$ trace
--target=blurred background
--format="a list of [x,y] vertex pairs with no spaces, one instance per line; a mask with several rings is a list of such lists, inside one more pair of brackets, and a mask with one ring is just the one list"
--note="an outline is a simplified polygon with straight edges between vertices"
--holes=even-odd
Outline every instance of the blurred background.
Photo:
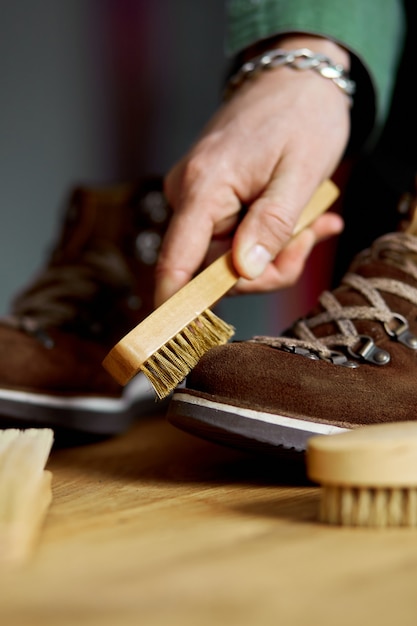
[[[128,181],[148,173],[163,174],[186,150],[220,102],[222,84],[228,63],[225,53],[225,0],[5,0],[1,0],[0,39],[0,215],[0,314],[6,313],[12,295],[26,284],[47,256],[69,191],[75,185]],[[308,308],[327,277],[323,273],[324,264],[319,262],[319,279],[308,270],[298,287],[277,294],[223,299],[219,309],[222,316],[237,327],[237,338],[245,338],[255,334],[276,334]]]

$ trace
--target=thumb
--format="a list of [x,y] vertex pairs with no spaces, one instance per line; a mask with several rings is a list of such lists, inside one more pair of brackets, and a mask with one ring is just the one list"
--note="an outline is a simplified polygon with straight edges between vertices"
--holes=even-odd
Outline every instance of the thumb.
[[298,187],[293,194],[286,184],[285,195],[281,194],[280,184],[272,184],[250,207],[248,212],[236,232],[233,244],[234,263],[237,270],[244,278],[253,279],[260,277],[267,267],[276,257],[294,233],[294,229],[298,232],[313,222],[332,204],[339,194],[337,187],[330,181],[326,181],[312,194]]
[[258,278],[275,258],[291,236],[296,217],[296,205],[270,196],[260,196],[250,207],[236,231],[233,242],[233,258],[236,269],[241,276],[248,279]]

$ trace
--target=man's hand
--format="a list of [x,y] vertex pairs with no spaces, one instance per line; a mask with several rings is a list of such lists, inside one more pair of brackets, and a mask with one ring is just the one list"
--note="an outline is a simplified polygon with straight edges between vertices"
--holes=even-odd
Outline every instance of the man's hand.
[[[241,86],[231,99],[220,108],[190,151],[166,176],[166,193],[174,213],[163,244],[157,267],[156,305],[160,304],[191,279],[193,275],[204,262],[225,247],[232,247],[234,265],[241,277],[235,291],[246,292],[269,291],[293,284],[297,279],[313,246],[320,240],[340,232],[344,224],[338,215],[329,213],[318,218],[314,224],[290,242],[290,237],[298,217],[319,184],[333,173],[340,161],[348,141],[350,129],[349,101],[336,85],[312,71],[297,71],[287,66],[274,70],[266,71]],[[290,49],[305,47],[327,54],[335,62],[348,64],[348,54],[332,42],[314,37],[294,37],[279,41],[279,47]],[[247,208],[242,218],[242,205]]]

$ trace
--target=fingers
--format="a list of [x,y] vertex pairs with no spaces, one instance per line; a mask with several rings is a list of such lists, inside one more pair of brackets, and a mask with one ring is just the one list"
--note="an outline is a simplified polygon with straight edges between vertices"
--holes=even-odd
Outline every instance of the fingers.
[[[233,258],[235,267],[242,278],[235,291],[242,293],[273,290],[293,284],[301,273],[307,258],[315,244],[322,239],[339,233],[343,227],[343,222],[337,214],[328,214],[321,217],[306,231],[304,236],[299,236],[289,243],[297,218],[317,186],[313,182],[305,183],[307,176],[303,176],[304,185],[298,184],[296,176],[291,180],[283,174],[269,184],[264,194],[250,206],[246,215],[238,227],[232,240],[230,234],[237,219],[239,202],[235,195],[231,194],[229,198],[231,216],[215,221],[209,217],[213,215],[216,199],[213,195],[213,206],[209,206],[206,199],[199,199],[199,195],[191,194],[182,205],[183,210],[174,214],[164,242],[169,242],[169,246],[162,249],[157,268],[157,286],[154,303],[158,306],[189,281],[204,261],[210,262],[225,250],[225,243],[233,246]],[[220,240],[212,237],[215,232],[225,234]]]
[[188,282],[202,265],[210,248],[214,236],[227,236],[235,227],[240,207],[240,202],[230,186],[224,183],[222,177],[213,170],[210,174],[203,177],[195,173],[192,182],[188,182],[186,173],[181,168],[171,174],[167,184],[167,198],[172,200],[177,209],[174,213],[163,242],[156,269],[155,306],[160,305]]
[[250,280],[241,277],[231,293],[237,294],[267,292],[292,286],[296,283],[303,271],[307,260],[312,250],[316,244],[330,237],[338,235],[343,229],[344,224],[343,220],[338,214],[329,212],[318,218],[311,226],[289,241],[272,262],[258,278]]
[[302,167],[302,163],[294,165],[295,161],[289,158],[290,167],[286,167],[285,163],[281,161],[264,192],[260,196],[251,206],[238,228],[234,238],[233,251],[233,259],[236,269],[242,277],[253,280],[259,277],[274,260],[282,248],[286,245],[294,230],[296,221],[318,186],[317,179],[318,174],[312,169],[310,175],[308,167]]
[[[166,248],[162,247],[156,269],[155,305],[158,306],[170,297],[191,279],[196,269],[202,264],[211,236],[211,227],[209,223],[203,228],[195,229],[196,216],[191,212],[183,216],[174,213],[165,237],[164,241],[169,241],[169,255]],[[184,233],[187,233],[187,246],[184,241]]]

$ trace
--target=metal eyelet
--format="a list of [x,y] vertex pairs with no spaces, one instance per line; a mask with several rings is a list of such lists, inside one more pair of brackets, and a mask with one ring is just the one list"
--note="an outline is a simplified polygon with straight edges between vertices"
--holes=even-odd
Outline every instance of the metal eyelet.
[[155,190],[149,191],[143,199],[143,203],[145,210],[154,224],[162,224],[167,218],[168,214],[167,203],[165,197],[162,192]]
[[312,360],[319,360],[319,356],[315,353],[305,348],[298,347],[294,347],[292,350],[293,353],[299,355],[304,356]]
[[347,367],[353,369],[359,367],[359,364],[347,359],[346,355],[341,352],[337,351],[332,351],[328,358],[325,359],[336,365],[341,365],[339,366]]
[[351,360],[347,359],[346,355],[341,352],[337,351],[332,351],[328,357],[324,357],[309,349],[296,346],[285,346],[283,349],[293,354],[303,356],[312,360],[323,360],[330,363],[350,368],[356,368],[360,366]]
[[[409,326],[408,322],[405,317],[399,314],[395,313],[390,321],[384,323],[385,330],[390,337],[401,343],[411,349],[416,350],[417,348],[417,337],[409,331]],[[392,323],[397,323],[396,327],[392,329]]]
[[136,255],[141,261],[147,265],[151,265],[155,264],[157,259],[161,242],[161,236],[156,232],[152,230],[149,230],[140,232],[136,239]]
[[359,335],[358,340],[359,348],[355,351],[352,346],[348,348],[349,353],[354,357],[376,365],[385,365],[389,363],[391,359],[389,352],[380,348],[376,345],[371,337],[364,335]]

